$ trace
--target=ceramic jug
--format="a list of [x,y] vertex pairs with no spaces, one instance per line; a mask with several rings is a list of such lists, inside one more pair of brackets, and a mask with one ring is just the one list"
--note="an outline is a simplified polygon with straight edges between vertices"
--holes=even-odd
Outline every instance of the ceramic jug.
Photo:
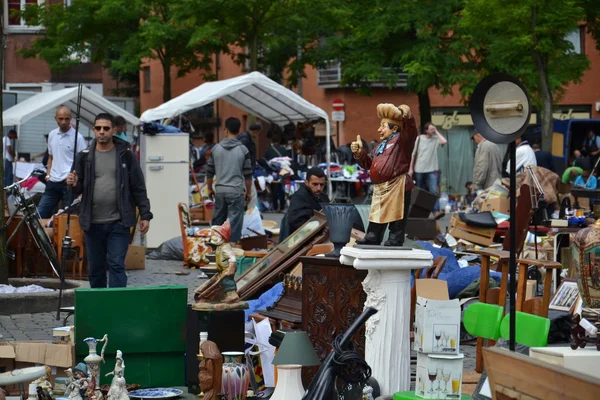
[[[90,377],[94,377],[95,378],[94,382],[99,386],[100,363],[104,361],[104,352],[108,341],[106,333],[102,339],[96,339],[92,337],[85,338],[83,341],[88,345],[89,354],[84,358],[84,362],[87,364]],[[100,356],[97,352],[96,348],[98,342],[104,342]]]
[[228,400],[246,400],[246,396],[250,381],[250,373],[247,366],[243,362],[244,352],[223,352],[224,362],[222,369],[222,392],[225,393],[225,398]]
[[577,270],[577,283],[584,307],[595,308],[600,308],[600,226],[598,222],[593,226],[580,230],[575,237],[572,249],[572,266]]

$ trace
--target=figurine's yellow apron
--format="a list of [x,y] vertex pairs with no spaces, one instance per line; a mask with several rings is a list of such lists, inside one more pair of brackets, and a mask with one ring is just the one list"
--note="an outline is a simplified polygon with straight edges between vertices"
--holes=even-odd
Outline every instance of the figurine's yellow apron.
[[374,186],[370,212],[369,221],[381,224],[393,222],[404,218],[403,213],[404,209],[405,175],[402,175],[389,181],[376,184]]

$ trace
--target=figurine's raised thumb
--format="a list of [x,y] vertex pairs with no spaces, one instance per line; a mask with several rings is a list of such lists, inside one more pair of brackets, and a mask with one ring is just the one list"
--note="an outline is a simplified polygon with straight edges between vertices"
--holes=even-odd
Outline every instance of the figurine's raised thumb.
[[360,135],[357,135],[357,139],[356,140],[359,145],[362,144],[361,138]]

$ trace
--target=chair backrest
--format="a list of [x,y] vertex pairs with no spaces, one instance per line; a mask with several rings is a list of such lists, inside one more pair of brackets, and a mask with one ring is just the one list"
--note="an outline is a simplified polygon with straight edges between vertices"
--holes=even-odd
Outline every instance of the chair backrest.
[[[515,341],[519,344],[531,347],[546,347],[548,342],[548,336],[550,328],[550,319],[518,311],[516,313],[516,336]],[[510,339],[510,314],[507,314],[502,320],[500,328],[501,337],[505,339]]]
[[182,202],[181,201],[178,205],[178,213],[182,230],[182,234],[185,238],[186,234],[185,235],[184,230],[189,228],[192,226],[192,222],[191,217],[189,210],[188,205]]
[[503,309],[498,305],[483,303],[474,303],[465,310],[463,317],[463,323],[466,330],[471,335],[488,339],[497,340],[500,336],[500,329],[503,313]]

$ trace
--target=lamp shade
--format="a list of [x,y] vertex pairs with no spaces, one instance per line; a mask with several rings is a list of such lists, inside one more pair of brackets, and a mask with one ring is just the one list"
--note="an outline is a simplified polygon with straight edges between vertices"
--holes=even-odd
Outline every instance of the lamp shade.
[[320,361],[306,332],[302,331],[294,331],[286,333],[279,349],[272,362],[273,365],[294,365],[309,366],[320,365]]

